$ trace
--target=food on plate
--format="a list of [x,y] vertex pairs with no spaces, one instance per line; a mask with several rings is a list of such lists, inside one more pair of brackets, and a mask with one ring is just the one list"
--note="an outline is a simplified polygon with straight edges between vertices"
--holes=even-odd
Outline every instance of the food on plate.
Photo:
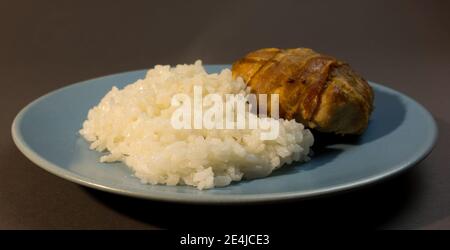
[[[351,69],[349,65],[330,56],[322,55],[306,48],[290,49],[267,48],[252,52],[233,64],[232,70],[224,69],[220,73],[208,74],[199,60],[191,65],[178,65],[174,67],[158,65],[148,71],[145,77],[120,89],[113,87],[96,106],[91,109],[79,133],[91,144],[90,148],[99,151],[108,151],[99,161],[106,162],[123,161],[143,183],[173,185],[188,185],[203,189],[229,185],[231,182],[249,178],[265,177],[284,165],[297,161],[307,161],[314,141],[313,135],[305,126],[321,132],[340,134],[361,134],[366,129],[373,106],[373,91],[367,82]],[[228,123],[237,125],[240,114],[241,122],[260,124],[276,124],[277,132],[272,139],[263,139],[268,127],[228,127]],[[270,115],[277,107],[280,116],[267,117],[256,113],[253,105],[258,105],[256,111],[261,112],[262,96],[276,99],[278,94],[279,106],[265,105]],[[231,95],[243,97],[242,110],[238,111],[238,106],[226,106],[215,106],[216,101],[229,100]],[[205,114],[216,119],[213,123],[219,127],[198,126],[198,121],[205,122]],[[173,99],[181,95],[188,99]],[[210,100],[197,102],[196,98]],[[196,113],[196,107],[202,109],[200,113]],[[181,117],[184,121],[174,125]],[[185,120],[193,116],[194,120]]]
[[279,104],[280,118],[294,119],[308,127],[323,132],[330,132],[338,134],[362,134],[368,126],[369,118],[373,108],[374,93],[372,89],[366,81],[351,69],[349,65],[333,57],[320,54],[310,49],[304,48],[289,49],[267,48],[251,52],[233,64],[232,71],[234,77],[241,76],[254,93],[263,94],[279,93]]
[[[200,61],[190,65],[179,65],[175,67],[157,65],[148,71],[145,77],[120,89],[113,87],[103,98],[100,103],[89,111],[80,133],[85,139],[91,143],[90,148],[99,151],[107,151],[107,154],[101,157],[102,162],[120,161],[125,163],[143,183],[174,185],[188,185],[203,189],[229,185],[233,181],[239,181],[243,178],[250,178],[267,176],[274,170],[294,161],[306,161],[314,140],[310,131],[294,120],[279,119],[279,135],[274,140],[262,140],[260,136],[264,129],[176,129],[171,124],[171,118],[176,109],[171,103],[172,97],[177,94],[193,95],[194,85],[203,87],[203,96],[212,93],[223,95],[228,94],[249,94],[247,86],[241,78],[233,79],[231,70],[225,69],[217,74],[207,74]],[[274,118],[263,118],[247,111],[246,116],[261,120]]]

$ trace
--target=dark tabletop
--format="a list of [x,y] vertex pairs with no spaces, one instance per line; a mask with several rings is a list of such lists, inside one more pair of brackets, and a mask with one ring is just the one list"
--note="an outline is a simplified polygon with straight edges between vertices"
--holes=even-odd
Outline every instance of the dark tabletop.
[[[1,86],[0,161],[0,229],[91,229],[168,228],[193,227],[205,229],[218,226],[239,229],[251,227],[276,229],[291,224],[303,229],[336,227],[423,229],[450,229],[450,113],[450,81],[450,5],[449,1],[258,1],[29,1],[0,1],[0,82]],[[229,63],[248,52],[261,47],[310,47],[320,52],[333,55],[348,62],[367,79],[384,84],[411,96],[432,112],[438,124],[439,135],[435,149],[424,161],[402,174],[372,186],[331,197],[278,204],[243,206],[198,206],[147,201],[119,196],[89,189],[59,178],[39,168],[19,152],[11,138],[10,128],[13,119],[20,109],[36,98],[50,91],[75,82],[108,74],[151,67],[156,64],[192,63],[200,57],[206,64]]]

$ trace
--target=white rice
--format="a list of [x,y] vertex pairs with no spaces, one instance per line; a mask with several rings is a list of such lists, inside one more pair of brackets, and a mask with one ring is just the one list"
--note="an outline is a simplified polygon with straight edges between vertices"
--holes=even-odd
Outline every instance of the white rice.
[[314,140],[312,134],[301,124],[294,121],[280,120],[279,137],[275,140],[260,140],[260,129],[174,129],[170,122],[172,113],[176,108],[171,106],[171,97],[181,92],[192,95],[194,85],[203,86],[203,95],[210,93],[235,94],[247,92],[246,85],[241,78],[234,80],[230,70],[226,69],[219,74],[207,74],[200,60],[191,65],[165,66],[159,65],[149,70],[145,78],[131,84],[120,90],[115,87],[103,98],[99,104],[91,109],[80,133],[91,144],[90,149],[109,152],[100,158],[101,162],[123,161],[143,183],[174,185],[190,185],[202,189],[228,185],[233,181],[240,181],[243,177],[250,178],[267,176],[274,170],[293,161],[306,161]]

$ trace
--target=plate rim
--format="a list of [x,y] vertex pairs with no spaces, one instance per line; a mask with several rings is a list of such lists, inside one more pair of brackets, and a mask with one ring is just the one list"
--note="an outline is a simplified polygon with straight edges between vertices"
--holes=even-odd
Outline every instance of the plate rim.
[[[392,170],[380,173],[369,178],[364,178],[350,182],[308,191],[295,191],[274,193],[252,194],[204,194],[200,195],[171,192],[157,191],[153,190],[147,193],[132,191],[100,184],[89,177],[80,175],[48,161],[33,150],[27,145],[19,130],[19,125],[27,111],[33,106],[37,104],[44,99],[59,92],[73,87],[102,79],[108,77],[113,77],[117,75],[136,73],[147,70],[145,69],[117,73],[93,78],[68,85],[49,92],[39,97],[31,102],[21,109],[14,119],[11,128],[12,138],[17,147],[28,159],[41,168],[59,177],[86,187],[108,192],[132,197],[159,201],[183,203],[216,204],[254,203],[284,201],[294,199],[307,199],[341,192],[366,186],[396,175],[411,167],[416,165],[430,154],[435,147],[438,135],[438,126],[432,114],[420,103],[409,96],[398,91],[380,84],[369,81],[370,85],[383,91],[387,91],[403,97],[414,103],[426,115],[427,115],[432,126],[432,135],[430,139],[423,143],[419,153],[413,158],[400,164]],[[204,67],[229,67],[229,64],[208,64]]]

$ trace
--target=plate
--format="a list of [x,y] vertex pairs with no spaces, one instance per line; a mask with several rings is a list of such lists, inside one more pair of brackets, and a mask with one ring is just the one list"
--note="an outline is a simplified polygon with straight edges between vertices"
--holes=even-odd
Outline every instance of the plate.
[[[12,133],[14,141],[23,154],[40,167],[56,175],[79,184],[93,188],[124,195],[157,200],[192,203],[243,203],[277,201],[312,197],[355,188],[378,181],[398,173],[416,164],[430,152],[437,138],[437,126],[431,114],[421,105],[406,95],[376,83],[370,83],[375,92],[375,108],[367,130],[362,136],[351,141],[328,142],[306,163],[286,166],[276,171],[269,177],[233,183],[230,186],[201,191],[189,186],[144,185],[134,176],[127,166],[121,163],[99,163],[99,157],[103,154],[88,149],[88,144],[78,133],[89,109],[97,103],[114,85],[120,88],[145,76],[146,70],[140,70],[111,75],[81,82],[54,91],[35,100],[20,111],[12,124]],[[207,65],[206,68],[209,73],[217,72],[230,65]]]

